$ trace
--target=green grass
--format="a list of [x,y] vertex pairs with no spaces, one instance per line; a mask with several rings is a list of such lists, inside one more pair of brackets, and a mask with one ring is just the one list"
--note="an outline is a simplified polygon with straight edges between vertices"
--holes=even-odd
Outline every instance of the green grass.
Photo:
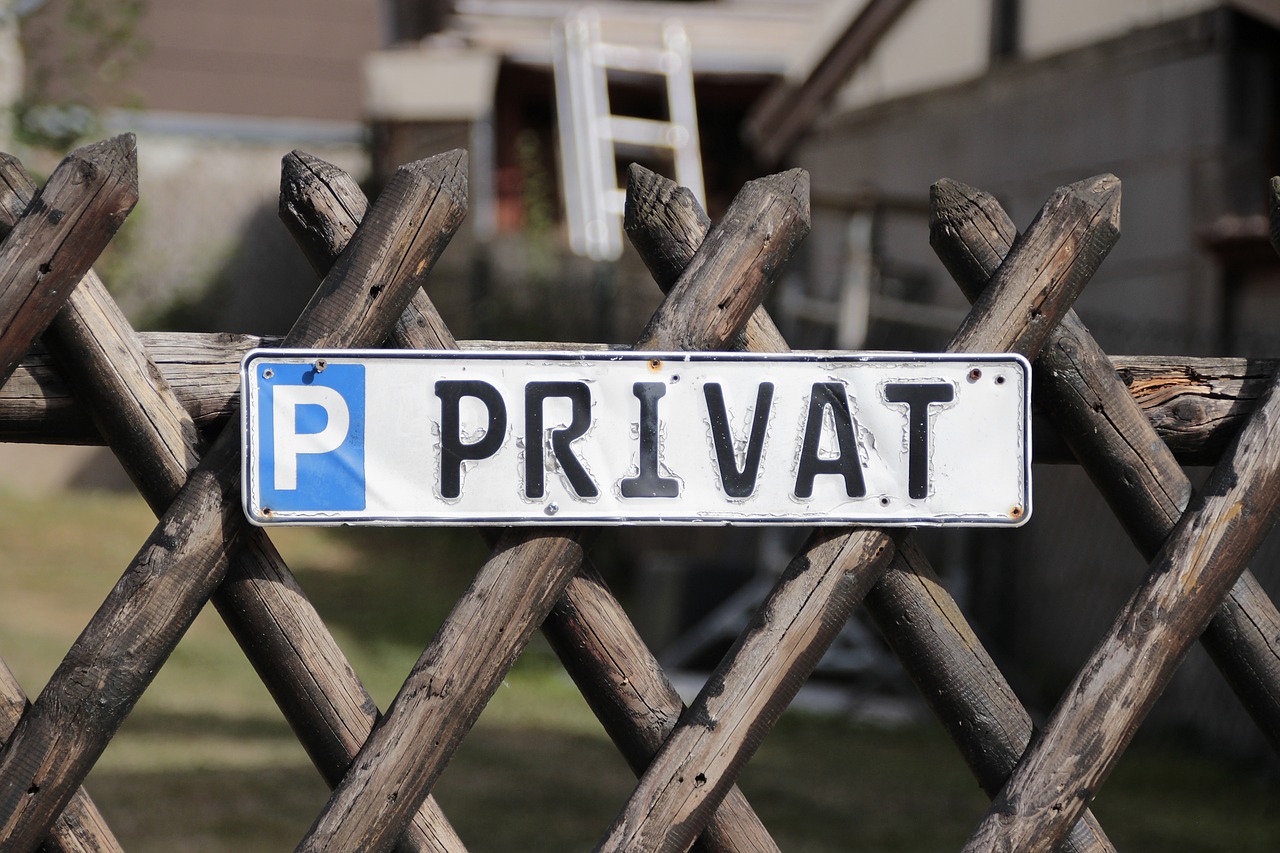
[[[327,790],[212,609],[202,614],[120,731],[85,784],[128,851],[270,851],[291,849],[326,801]],[[981,816],[987,801],[936,726],[888,731],[857,726],[842,718],[787,713],[744,772],[742,786],[784,851],[917,851],[957,849]],[[631,790],[633,778],[546,647],[539,640],[510,674],[436,787],[435,794],[472,852],[589,850]],[[486,551],[469,531],[289,529],[272,535],[378,703],[385,707]],[[0,653],[30,692],[37,692],[150,530],[152,517],[137,499],[83,493],[49,501],[0,497],[0,539],[5,545],[0,581]],[[1268,851],[1280,848],[1280,787],[1184,748],[1139,743],[1123,760],[1094,808],[1122,851]]]

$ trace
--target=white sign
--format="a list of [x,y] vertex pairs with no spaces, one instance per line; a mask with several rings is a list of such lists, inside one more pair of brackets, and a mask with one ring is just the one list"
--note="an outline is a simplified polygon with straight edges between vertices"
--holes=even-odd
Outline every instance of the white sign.
[[1030,515],[1029,364],[1018,356],[797,353],[783,355],[604,352],[588,353],[255,350],[243,361],[244,506],[255,524],[734,524],[1019,525]]

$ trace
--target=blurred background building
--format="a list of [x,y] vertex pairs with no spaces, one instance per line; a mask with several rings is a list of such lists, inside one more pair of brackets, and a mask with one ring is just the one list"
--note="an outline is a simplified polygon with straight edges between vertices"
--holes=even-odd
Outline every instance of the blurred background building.
[[[927,246],[927,189],[944,175],[992,192],[1023,228],[1055,187],[1107,171],[1123,179],[1123,237],[1078,303],[1079,313],[1109,353],[1280,354],[1280,264],[1267,243],[1266,182],[1280,167],[1280,0],[710,0],[679,2],[592,3],[602,41],[633,50],[656,50],[673,21],[688,37],[706,205],[714,219],[745,181],[777,168],[804,166],[813,181],[814,230],[772,298],[771,309],[794,346],[931,350],[943,346],[967,306]],[[614,262],[579,256],[569,245],[554,31],[586,5],[568,0],[231,0],[213,4],[182,0],[10,0],[0,21],[0,98],[11,104],[0,131],[38,172],[78,139],[126,129],[138,132],[143,200],[102,262],[108,283],[139,326],[283,333],[316,284],[275,215],[280,156],[296,146],[352,170],[373,194],[397,165],[459,146],[470,151],[471,211],[466,228],[443,258],[430,293],[459,337],[542,340],[633,339],[660,298],[633,252]],[[925,539],[1026,701],[1049,708],[1142,572],[1143,563],[1082,475],[1072,467],[1036,466],[1036,520],[1016,533],[957,532]],[[651,637],[693,659],[713,660],[726,637],[703,617],[736,586],[749,610],[752,590],[785,560],[791,535],[689,535],[695,551],[668,558],[657,534],[636,562],[652,594],[634,610]],[[1155,717],[1246,753],[1261,742],[1202,652],[1195,650]],[[664,121],[672,98],[659,76],[631,70],[608,77],[609,112]],[[896,668],[855,625],[844,671],[892,691]],[[670,159],[646,147],[620,145],[615,174],[632,158],[671,175]],[[1274,595],[1280,587],[1277,546],[1270,544],[1254,568]],[[91,479],[80,460],[67,476]]]

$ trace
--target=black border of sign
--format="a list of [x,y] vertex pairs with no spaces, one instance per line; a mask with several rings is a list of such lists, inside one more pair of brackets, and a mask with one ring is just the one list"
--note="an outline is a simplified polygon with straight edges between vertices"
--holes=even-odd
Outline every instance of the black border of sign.
[[[580,350],[470,349],[441,350],[371,349],[254,348],[243,357],[240,370],[241,476],[242,509],[250,523],[262,527],[310,526],[537,527],[588,526],[655,526],[828,527],[843,526],[888,527],[937,527],[1006,528],[1026,525],[1032,514],[1031,364],[1023,355],[1007,353],[949,353],[861,352],[810,350],[779,353],[646,351],[597,348]],[[468,517],[464,519],[414,519],[368,516],[327,520],[324,513],[276,522],[250,512],[251,454],[249,450],[249,417],[244,394],[249,385],[253,362],[266,358],[306,360],[330,359],[432,359],[595,361],[727,362],[870,363],[941,363],[1016,364],[1022,370],[1024,394],[1023,457],[1024,501],[1020,517],[989,516],[980,520],[932,517],[918,518],[868,519],[772,518],[765,520],[712,518],[638,519],[622,516],[610,517],[542,516],[526,519]]]

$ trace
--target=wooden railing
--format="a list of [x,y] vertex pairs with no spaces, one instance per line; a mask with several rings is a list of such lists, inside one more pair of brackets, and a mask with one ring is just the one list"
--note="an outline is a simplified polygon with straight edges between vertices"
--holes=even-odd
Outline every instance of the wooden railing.
[[[640,781],[597,847],[613,851],[778,849],[734,781],[858,605],[864,603],[994,803],[966,849],[1112,850],[1087,806],[1192,642],[1200,638],[1268,739],[1280,747],[1280,614],[1244,566],[1275,517],[1280,462],[1271,361],[1107,357],[1069,308],[1119,236],[1120,181],[1105,175],[1057,190],[1021,235],[991,196],[947,180],[932,188],[931,244],[974,307],[949,344],[954,352],[1016,352],[1036,360],[1035,398],[1049,420],[1037,433],[1037,458],[1083,464],[1152,566],[1040,734],[908,532],[864,528],[819,530],[804,544],[740,638],[687,709],[589,559],[590,533],[567,528],[492,532],[492,552],[382,715],[264,531],[247,524],[239,505],[238,359],[261,339],[241,335],[136,334],[90,267],[138,198],[134,141],[127,135],[73,152],[39,192],[13,157],[0,166],[0,439],[110,445],[160,521],[33,704],[0,667],[0,851],[120,849],[79,785],[199,611],[212,599],[333,792],[298,851],[463,850],[429,791],[536,629],[544,634]],[[451,349],[479,345],[455,341],[422,287],[466,209],[466,155],[452,152],[402,167],[372,204],[345,172],[297,151],[284,159],[280,213],[323,282],[282,345]],[[635,345],[640,349],[787,351],[787,344],[759,303],[809,226],[808,176],[797,169],[749,183],[714,227],[689,193],[647,170],[631,168],[625,229],[666,297]],[[1178,462],[1219,463],[1197,497]]]

